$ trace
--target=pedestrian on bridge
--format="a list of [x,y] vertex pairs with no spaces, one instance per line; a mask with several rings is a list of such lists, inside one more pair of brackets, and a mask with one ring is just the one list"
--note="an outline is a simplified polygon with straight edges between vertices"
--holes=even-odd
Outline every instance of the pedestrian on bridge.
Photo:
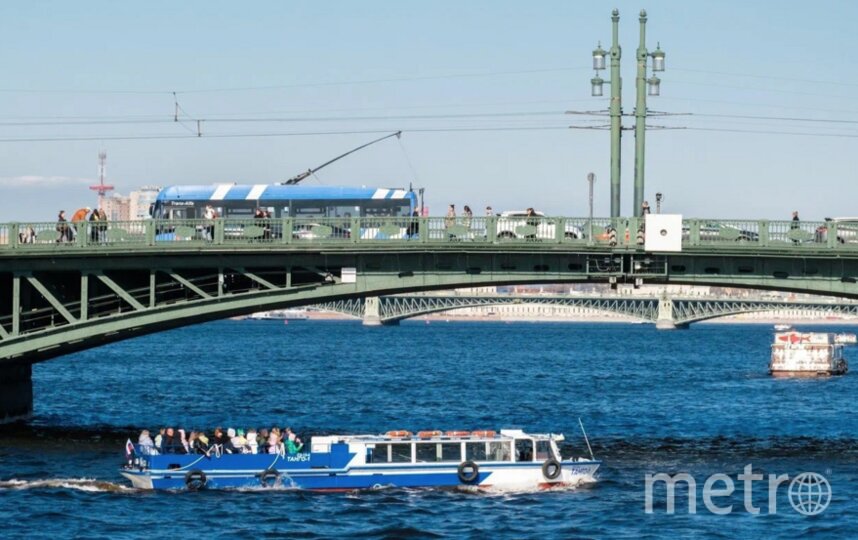
[[[796,230],[800,229],[800,220],[798,211],[792,211],[792,221],[790,226],[790,230]],[[792,239],[794,244],[798,244],[800,242],[796,239]]]
[[468,205],[464,205],[462,223],[466,228],[470,228],[473,216],[473,213]]
[[64,210],[60,210],[57,219],[58,223],[56,229],[59,234],[57,236],[57,242],[71,242],[72,238],[70,229],[66,219]]

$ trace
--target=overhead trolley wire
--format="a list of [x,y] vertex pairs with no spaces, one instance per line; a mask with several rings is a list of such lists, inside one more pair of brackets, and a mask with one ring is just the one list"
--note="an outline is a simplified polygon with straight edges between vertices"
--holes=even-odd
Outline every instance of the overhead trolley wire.
[[[219,133],[196,135],[198,134],[170,134],[99,136],[37,137],[0,138],[0,143],[25,142],[56,142],[121,140],[166,140],[197,139],[250,138],[347,135],[389,133],[392,129],[370,129],[366,130],[273,132],[243,133]],[[404,133],[505,132],[526,131],[568,131],[572,129],[603,129],[608,126],[489,126],[418,128],[400,130]],[[778,135],[841,138],[858,138],[858,134],[815,132],[803,132],[747,129],[697,127],[688,126],[681,129],[693,131],[721,132]]]
[[0,93],[65,94],[79,94],[158,95],[218,93],[273,90],[282,89],[373,84],[465,78],[473,78],[571,71],[590,70],[588,66],[534,69],[497,71],[403,77],[396,77],[347,81],[335,81],[235,87],[229,87],[171,90],[163,90],[153,89],[149,90],[129,89],[106,90],[102,89],[37,89],[15,88],[0,88]]
[[[389,133],[392,129],[374,129],[370,130],[332,131],[278,132],[203,134],[200,138],[196,135],[172,134],[101,136],[36,137],[0,138],[0,143],[9,142],[45,142],[121,140],[163,140],[229,138],[278,137],[309,136],[345,135]],[[524,131],[546,131],[569,130],[569,126],[493,126],[489,127],[457,127],[402,129],[402,133],[440,133],[463,132]]]
[[[535,111],[439,114],[411,115],[346,116],[286,117],[256,118],[252,117],[236,118],[224,118],[216,116],[206,117],[193,117],[189,115],[179,106],[178,110],[182,111],[189,121],[212,123],[277,123],[300,122],[361,121],[414,120],[453,119],[467,119],[495,117],[499,118],[541,116],[562,116],[563,111]],[[14,121],[0,121],[0,126],[53,126],[76,125],[122,125],[145,124],[159,124],[181,122],[182,116],[167,117],[162,115],[158,118],[87,120]]]

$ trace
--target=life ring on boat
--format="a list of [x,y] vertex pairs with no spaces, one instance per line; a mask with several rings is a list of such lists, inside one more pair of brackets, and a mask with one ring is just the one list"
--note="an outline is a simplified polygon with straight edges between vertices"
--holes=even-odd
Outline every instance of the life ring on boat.
[[411,436],[411,432],[404,430],[398,430],[396,431],[389,431],[386,433],[386,437],[391,438],[405,438]]
[[467,431],[463,431],[459,430],[459,431],[454,430],[452,431],[446,431],[445,435],[449,437],[463,437],[471,435],[471,432]]
[[478,430],[472,432],[471,435],[475,437],[482,438],[495,438],[496,432],[492,430]]
[[186,487],[190,491],[197,491],[206,487],[207,479],[206,474],[202,470],[196,469],[187,472],[184,479]]
[[544,477],[548,480],[553,480],[557,479],[560,475],[562,471],[562,467],[560,463],[554,458],[550,458],[543,463],[542,468],[542,473]]
[[470,484],[476,481],[479,477],[479,466],[474,462],[469,460],[463,462],[459,465],[457,473],[460,481],[466,484]]
[[259,473],[258,476],[260,483],[263,487],[272,487],[276,485],[279,481],[281,476],[279,472],[276,468],[269,468]]
[[442,432],[438,430],[429,430],[425,431],[421,431],[417,433],[418,438],[423,439],[429,439],[439,437],[442,435]]

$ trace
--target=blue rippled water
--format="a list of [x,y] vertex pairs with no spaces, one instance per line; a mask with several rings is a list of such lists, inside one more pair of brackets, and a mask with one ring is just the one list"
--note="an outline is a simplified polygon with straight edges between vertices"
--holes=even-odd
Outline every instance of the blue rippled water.
[[[275,322],[223,321],[122,342],[35,366],[36,417],[31,425],[0,432],[0,507],[5,537],[157,538],[167,536],[227,538],[298,536],[302,538],[352,537],[649,538],[672,536],[741,538],[852,537],[858,517],[858,420],[855,413],[858,379],[854,373],[825,380],[772,379],[766,373],[772,329],[766,325],[699,324],[686,331],[660,332],[646,325],[604,324],[403,323],[401,327],[365,328],[353,322],[305,322],[283,325]],[[475,494],[455,491],[395,490],[346,494],[313,494],[282,491],[147,493],[131,490],[117,472],[124,441],[143,427],[178,425],[191,428],[291,425],[306,438],[314,433],[515,427],[567,433],[566,453],[587,454],[576,418],[584,420],[596,455],[605,461],[596,484],[584,488],[550,493]],[[742,483],[736,478],[749,463],[760,474],[822,473],[831,484],[831,504],[821,515],[806,517],[792,510],[785,484],[776,495],[777,515],[769,514],[765,482],[756,482],[751,503],[762,509],[758,516],[744,510]],[[666,514],[664,490],[657,490],[652,514],[645,513],[645,474],[689,472],[698,481],[697,514],[688,512],[687,492],[679,490],[676,515]],[[699,494],[707,475],[724,472],[736,482],[735,494],[718,499],[719,506],[735,505],[729,516],[711,514]]]

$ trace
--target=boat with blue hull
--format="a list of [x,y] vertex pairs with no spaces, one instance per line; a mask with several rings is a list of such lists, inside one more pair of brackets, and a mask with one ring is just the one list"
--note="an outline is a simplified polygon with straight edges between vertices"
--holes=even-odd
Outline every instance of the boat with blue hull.
[[601,462],[592,458],[562,458],[557,443],[565,440],[562,434],[528,434],[519,429],[499,431],[423,431],[414,435],[405,431],[393,431],[380,435],[333,435],[312,437],[309,452],[264,454],[224,453],[214,446],[205,454],[159,454],[132,444],[126,449],[128,461],[120,471],[136,488],[189,490],[233,488],[267,488],[276,487],[320,491],[348,491],[388,487],[411,488],[437,488],[470,487],[479,489],[517,490],[544,489],[593,482]]

